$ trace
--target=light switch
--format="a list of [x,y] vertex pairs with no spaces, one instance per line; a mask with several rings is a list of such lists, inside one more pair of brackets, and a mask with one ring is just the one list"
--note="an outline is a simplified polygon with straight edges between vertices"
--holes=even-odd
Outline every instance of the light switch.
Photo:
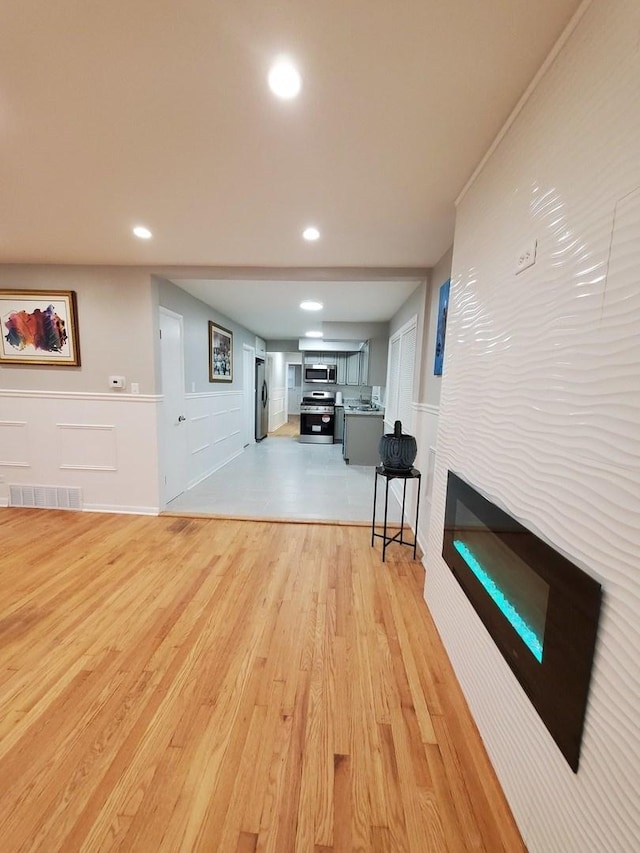
[[535,264],[537,251],[537,240],[533,238],[527,245],[523,247],[517,258],[516,265],[515,274],[518,274],[524,270]]

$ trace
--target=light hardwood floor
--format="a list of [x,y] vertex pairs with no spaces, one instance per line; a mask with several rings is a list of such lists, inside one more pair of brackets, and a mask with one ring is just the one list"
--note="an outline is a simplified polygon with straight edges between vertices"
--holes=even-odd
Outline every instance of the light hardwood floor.
[[269,433],[269,437],[298,437],[300,433],[300,415],[290,415],[287,422],[277,429]]
[[12,851],[273,851],[279,853],[334,851],[523,851],[522,844],[420,593],[425,575],[408,548],[390,546],[384,566],[367,528],[0,509],[0,697],[0,850]]

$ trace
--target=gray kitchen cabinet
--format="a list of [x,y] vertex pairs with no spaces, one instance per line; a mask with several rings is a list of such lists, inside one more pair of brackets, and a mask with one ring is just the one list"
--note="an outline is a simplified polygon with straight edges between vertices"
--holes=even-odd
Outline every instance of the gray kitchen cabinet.
[[343,442],[343,458],[347,464],[374,466],[380,464],[379,447],[380,439],[383,434],[384,426],[383,414],[359,413],[351,413],[345,410]]
[[357,386],[361,384],[361,370],[360,366],[361,360],[361,352],[347,353],[346,385],[353,385]]
[[384,386],[388,383],[386,381],[388,353],[388,338],[374,338],[368,341],[369,346],[368,355],[368,380],[365,384],[373,386]]
[[304,355],[304,364],[336,364],[336,384],[358,386],[373,384],[384,384],[386,369],[386,341],[376,340],[366,342],[361,351],[351,352],[333,352],[307,351]]
[[360,385],[369,385],[369,341],[366,341],[360,353]]
[[344,435],[345,411],[344,406],[336,406],[335,409],[334,432],[334,443],[342,443]]

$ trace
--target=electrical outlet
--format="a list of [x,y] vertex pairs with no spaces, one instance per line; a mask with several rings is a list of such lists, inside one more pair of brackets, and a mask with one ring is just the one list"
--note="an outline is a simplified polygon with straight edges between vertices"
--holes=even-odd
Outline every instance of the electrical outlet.
[[537,251],[537,240],[533,239],[527,245],[523,247],[518,256],[515,270],[515,274],[519,274],[519,273],[535,264]]

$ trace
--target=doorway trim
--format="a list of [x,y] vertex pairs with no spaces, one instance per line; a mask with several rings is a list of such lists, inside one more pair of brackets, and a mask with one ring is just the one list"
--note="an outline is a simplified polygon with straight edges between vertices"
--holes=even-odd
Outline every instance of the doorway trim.
[[243,446],[246,447],[255,442],[255,370],[256,352],[255,348],[247,344],[243,344],[243,392],[244,406],[243,429]]
[[[184,367],[184,320],[183,315],[159,305],[160,366],[161,376],[161,410],[159,414],[159,446],[158,450],[159,466],[160,506],[165,509],[168,502],[184,492],[187,488],[186,466],[188,451],[188,438],[185,433],[183,441],[176,442],[176,433],[168,430],[166,410],[167,400],[167,378],[163,366],[162,317],[169,318],[178,322],[179,328],[179,347],[180,353],[179,376],[179,388],[173,389],[179,401],[180,414],[175,416],[184,419],[179,423],[186,423],[184,412],[186,408],[186,401]],[[165,487],[168,464],[171,455],[177,455],[178,459],[176,469],[182,473],[178,481],[180,490],[172,497],[167,499],[167,491]]]
[[[285,363],[285,398],[284,402],[285,408],[285,414],[288,422],[289,416],[289,387],[288,380],[290,367],[300,367],[302,372],[302,361],[289,361],[288,359]],[[301,374],[301,381],[300,388],[302,392],[303,383]]]

